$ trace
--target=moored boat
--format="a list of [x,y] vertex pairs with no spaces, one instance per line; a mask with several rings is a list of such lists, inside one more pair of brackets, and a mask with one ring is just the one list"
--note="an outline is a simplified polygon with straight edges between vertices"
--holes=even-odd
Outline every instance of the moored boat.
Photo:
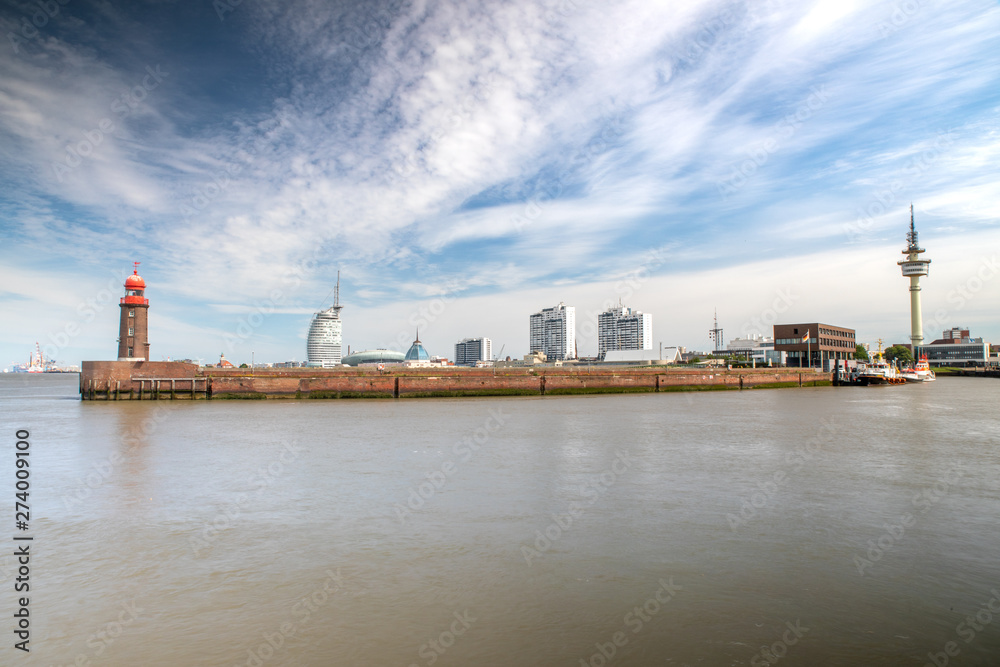
[[885,360],[881,347],[882,340],[878,340],[878,351],[877,351],[870,362],[859,364],[850,380],[854,383],[864,386],[872,385],[901,384],[907,381],[898,373],[897,369]]
[[920,359],[915,365],[900,372],[900,376],[907,382],[927,382],[936,380],[936,376],[929,366],[926,355],[922,355]]

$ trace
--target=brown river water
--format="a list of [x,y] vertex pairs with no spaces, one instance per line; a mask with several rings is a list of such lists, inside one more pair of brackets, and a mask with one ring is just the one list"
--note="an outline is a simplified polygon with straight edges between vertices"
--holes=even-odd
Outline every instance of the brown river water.
[[[79,402],[76,375],[0,376],[1,478],[8,529],[0,532],[0,613],[0,665],[447,666],[470,665],[1000,665],[1000,380],[946,377],[925,386],[819,388],[613,396],[375,400]],[[15,444],[19,428],[30,432],[30,529],[15,529]],[[18,572],[14,536],[30,536],[30,593],[14,593]],[[29,595],[30,653],[14,649],[21,595]]]

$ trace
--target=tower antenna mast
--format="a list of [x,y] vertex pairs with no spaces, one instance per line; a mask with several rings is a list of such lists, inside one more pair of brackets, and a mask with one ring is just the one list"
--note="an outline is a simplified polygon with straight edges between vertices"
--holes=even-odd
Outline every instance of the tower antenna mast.
[[715,349],[712,351],[717,351],[721,349],[720,346],[724,340],[723,329],[718,326],[717,309],[715,309],[714,321],[713,328],[709,330],[709,338],[715,343]]
[[341,307],[339,304],[339,282],[340,272],[338,269],[337,275],[337,279],[334,289],[333,287],[324,298],[319,309],[322,310],[325,304],[331,293],[334,294],[334,303],[332,307],[339,313]]

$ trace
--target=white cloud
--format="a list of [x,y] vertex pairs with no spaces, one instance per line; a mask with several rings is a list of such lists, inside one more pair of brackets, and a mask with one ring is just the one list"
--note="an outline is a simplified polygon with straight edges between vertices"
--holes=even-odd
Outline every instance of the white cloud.
[[[676,244],[681,264],[657,289],[673,296],[647,309],[687,314],[669,319],[695,330],[705,301],[718,300],[747,257],[773,257],[777,268],[821,247],[839,262],[897,236],[900,215],[912,198],[926,224],[955,230],[955,243],[977,246],[998,217],[998,188],[990,170],[1000,148],[991,97],[1000,71],[992,41],[1000,22],[999,10],[975,1],[925,7],[888,33],[879,26],[892,18],[891,6],[818,0],[807,4],[770,2],[743,8],[725,3],[414,3],[395,16],[373,8],[315,2],[240,5],[240,23],[262,64],[287,86],[252,112],[237,109],[223,122],[187,114],[194,75],[171,69],[171,52],[142,51],[171,75],[119,120],[112,104],[143,81],[144,62],[126,71],[86,44],[45,37],[32,58],[0,59],[0,154],[15,211],[1,226],[23,248],[17,266],[46,256],[78,258],[53,274],[78,283],[80,266],[117,265],[135,255],[158,272],[157,290],[168,303],[216,304],[204,329],[224,332],[235,314],[279,289],[285,301],[262,332],[278,351],[326,291],[339,265],[350,273],[354,293],[389,302],[365,313],[409,326],[410,300],[462,276],[476,296],[463,298],[463,314],[484,316],[529,300],[538,307],[563,299],[556,291],[599,304],[600,280],[632,262],[636,245]],[[116,124],[83,164],[57,181],[51,167],[107,118]],[[777,143],[742,185],[724,199],[718,185],[770,139]],[[904,183],[855,235],[846,231],[895,178]],[[827,98],[787,135],[781,117],[802,109],[817,88]],[[927,154],[942,131],[953,131],[954,139],[913,173],[910,162]],[[505,202],[468,209],[462,203],[490,189],[507,194]],[[826,275],[807,271],[803,284],[830,287]],[[672,325],[663,332],[694,345],[691,335]],[[12,300],[17,311],[36,318],[40,312]],[[863,305],[844,303],[847,312],[868,313]]]

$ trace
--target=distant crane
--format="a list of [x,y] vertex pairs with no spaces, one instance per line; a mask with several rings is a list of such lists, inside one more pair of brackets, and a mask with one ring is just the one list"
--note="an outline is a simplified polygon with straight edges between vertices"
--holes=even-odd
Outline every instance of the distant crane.
[[492,371],[494,376],[496,375],[496,362],[500,360],[502,356],[503,351],[505,347],[505,343],[501,346],[499,354],[494,358],[492,367]]
[[44,359],[38,342],[36,342],[36,353],[29,355],[29,363],[28,372],[33,373],[44,372]]

